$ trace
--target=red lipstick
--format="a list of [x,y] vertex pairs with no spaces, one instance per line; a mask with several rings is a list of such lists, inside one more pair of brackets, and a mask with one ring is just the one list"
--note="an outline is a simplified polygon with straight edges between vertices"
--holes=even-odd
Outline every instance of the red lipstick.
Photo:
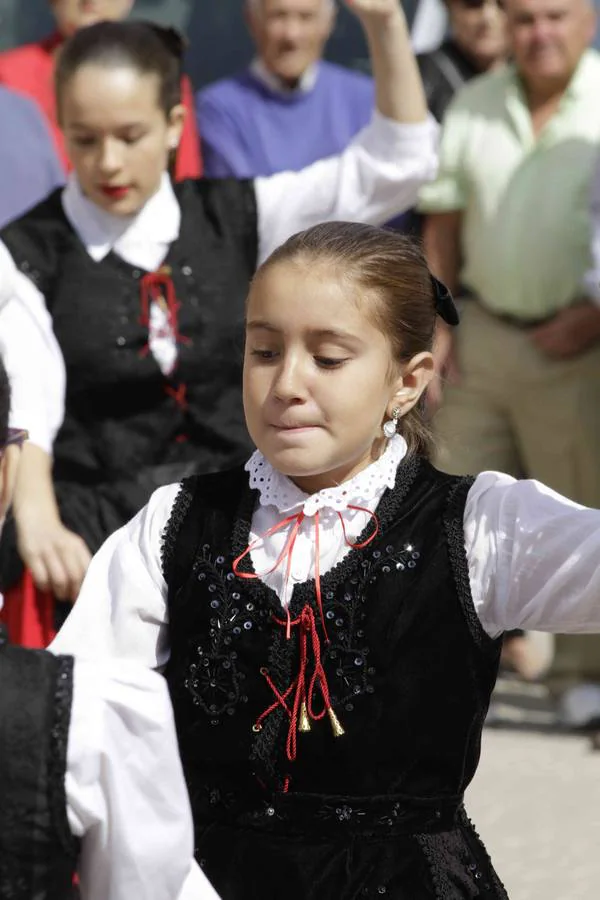
[[100,188],[105,195],[111,199],[119,200],[124,198],[128,193],[130,189],[129,186],[119,186],[101,185]]

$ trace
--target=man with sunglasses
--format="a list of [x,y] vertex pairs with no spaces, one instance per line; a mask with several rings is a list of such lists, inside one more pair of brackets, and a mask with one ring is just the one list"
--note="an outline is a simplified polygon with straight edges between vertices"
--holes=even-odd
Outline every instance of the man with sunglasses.
[[[455,338],[441,328],[438,343],[438,373],[446,379],[442,405],[435,420],[442,450],[438,462],[442,468],[459,473],[493,469],[535,477],[574,500],[590,506],[600,505],[600,468],[597,450],[600,438],[600,302],[584,285],[589,262],[590,222],[588,199],[595,160],[600,147],[600,55],[590,48],[597,22],[591,0],[504,0],[511,64],[465,85],[451,104],[444,121],[438,179],[422,191],[420,209],[427,215],[423,234],[431,269],[464,297],[461,329]],[[600,657],[596,638],[558,637],[554,668],[571,676],[600,679]],[[432,392],[433,403],[442,399],[439,379]]]
[[[158,674],[122,660],[116,666],[12,646],[0,632],[0,896],[58,900],[74,898],[74,872],[79,871],[82,900],[176,900],[217,900],[216,895],[193,860],[193,829],[166,684]],[[9,428],[10,389],[6,371],[0,357],[0,528],[9,507],[18,467],[20,448],[28,432]]]
[[417,57],[430,110],[437,120],[441,122],[447,107],[455,93],[470,79],[492,69],[503,62],[506,56],[506,41],[505,16],[498,0],[446,0],[450,23],[450,36],[438,49]]

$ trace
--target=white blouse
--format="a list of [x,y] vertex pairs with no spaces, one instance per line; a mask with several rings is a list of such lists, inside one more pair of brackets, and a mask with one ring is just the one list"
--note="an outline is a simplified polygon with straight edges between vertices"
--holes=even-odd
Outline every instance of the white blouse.
[[[511,629],[580,633],[600,631],[600,511],[584,508],[564,498],[535,481],[518,481],[502,473],[486,472],[478,476],[469,491],[464,514],[464,537],[474,606],[483,628],[493,638]],[[92,560],[78,600],[51,648],[57,652],[76,651],[89,658],[128,657],[154,668],[164,666],[169,658],[167,587],[162,574],[160,556],[161,538],[180,486],[172,485],[156,490],[147,506],[130,522],[110,537]],[[342,512],[350,538],[356,535],[368,514],[359,522],[354,512],[339,508],[340,489],[350,491],[343,500],[373,510],[388,484],[388,465],[405,454],[405,443],[399,436],[391,441],[384,455],[355,478],[332,491],[310,496],[302,494],[286,477],[277,474],[259,500],[250,527],[255,538],[264,534],[286,514],[303,509],[306,515],[293,551],[292,578],[300,581],[314,573],[314,512],[318,505],[322,516],[320,539],[320,570],[323,575],[349,551],[337,513]],[[256,573],[274,586],[283,602],[287,597],[281,572],[266,573],[281,551],[282,532],[276,532],[251,551]],[[249,469],[254,473],[259,458],[254,457]],[[270,468],[265,459],[261,468],[269,475]]]
[[126,660],[87,662],[76,658],[65,782],[68,820],[73,834],[82,839],[79,874],[83,900],[216,900],[217,896],[193,860],[194,839],[191,812],[179,756],[171,706],[165,681],[161,676]]
[[[371,124],[361,131],[339,156],[324,159],[298,172],[287,172],[255,179],[258,216],[259,263],[292,234],[318,222],[330,220],[354,220],[381,225],[414,204],[421,185],[435,176],[437,161],[437,125],[431,117],[421,124],[400,124],[375,112]],[[31,281],[18,272],[5,246],[0,241],[0,292],[6,293],[17,313],[8,317],[8,304],[0,305],[0,353],[11,353],[9,374],[15,385],[15,425],[29,429],[33,441],[49,452],[64,412],[64,366],[42,295]],[[131,265],[153,272],[163,263],[170,245],[179,235],[181,212],[169,180],[165,174],[158,191],[133,218],[114,217],[85,199],[73,175],[61,196],[66,215],[93,259],[100,260],[112,250]],[[149,345],[163,372],[171,372],[176,360],[176,347],[163,312],[154,304],[151,314]]]

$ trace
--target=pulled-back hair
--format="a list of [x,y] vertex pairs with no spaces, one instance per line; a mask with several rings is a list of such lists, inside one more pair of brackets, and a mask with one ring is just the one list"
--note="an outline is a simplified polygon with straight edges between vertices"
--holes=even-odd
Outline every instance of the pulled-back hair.
[[[432,349],[436,321],[435,296],[430,273],[419,241],[390,230],[362,224],[345,222],[329,222],[312,227],[291,237],[271,254],[258,270],[256,278],[268,268],[282,262],[296,262],[311,265],[324,263],[359,296],[373,322],[389,340],[394,360],[399,364],[407,362],[415,355]],[[429,457],[433,446],[432,434],[425,417],[425,397],[400,420],[399,427],[408,444],[409,452]]]
[[181,81],[184,40],[175,29],[164,28],[149,22],[133,21],[103,21],[80,30],[67,41],[60,55],[56,70],[55,80],[58,108],[60,112],[62,94],[68,81],[81,67],[90,64],[111,68],[128,67],[142,74],[155,74],[159,82],[159,104],[167,116],[175,106],[181,102]]
[[10,384],[4,364],[0,357],[0,448],[4,447],[7,441],[8,435],[8,428],[11,399]]

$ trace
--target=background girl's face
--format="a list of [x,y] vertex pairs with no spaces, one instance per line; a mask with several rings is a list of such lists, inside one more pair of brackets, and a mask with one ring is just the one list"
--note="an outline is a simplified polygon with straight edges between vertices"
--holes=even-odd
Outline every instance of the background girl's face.
[[159,80],[154,74],[142,74],[129,67],[111,68],[90,64],[77,70],[64,86],[60,100],[60,116],[70,158],[83,191],[92,202],[111,213],[125,216],[135,214],[157,190],[168,163],[169,151],[178,145],[185,113],[182,107],[174,107],[168,120],[159,104]]
[[369,298],[360,299],[357,288],[318,265],[312,267],[296,262],[280,262],[265,269],[256,279],[249,294],[244,372],[244,403],[248,430],[255,444],[276,469],[293,478],[300,487],[310,493],[347,479],[374,460],[383,446],[382,427],[399,384],[388,340],[367,317]]

